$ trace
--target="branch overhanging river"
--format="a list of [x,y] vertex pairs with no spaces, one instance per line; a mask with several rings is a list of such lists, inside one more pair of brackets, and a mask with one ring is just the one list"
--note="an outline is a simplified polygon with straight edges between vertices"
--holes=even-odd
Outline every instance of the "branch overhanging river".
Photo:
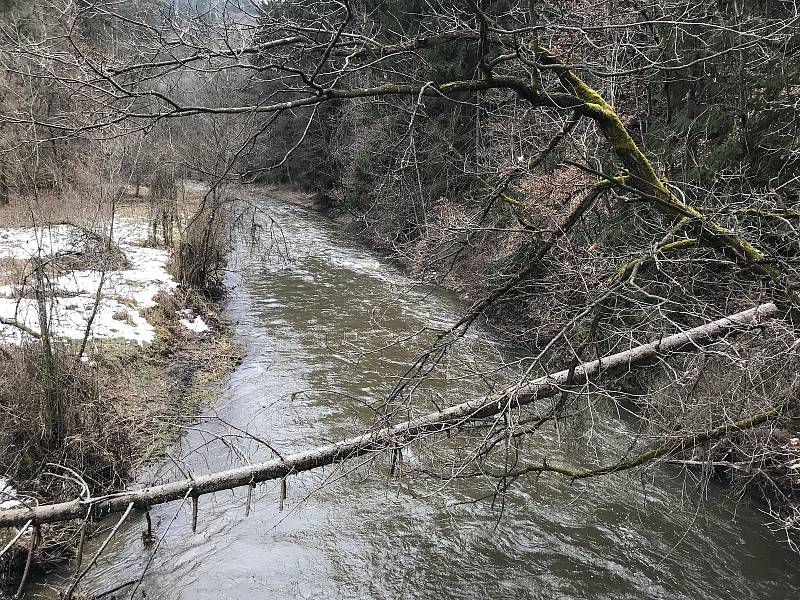
[[183,499],[188,495],[195,498],[202,495],[277,479],[389,448],[407,444],[423,434],[447,431],[477,420],[500,414],[514,404],[525,405],[557,393],[570,383],[577,385],[599,377],[647,365],[670,353],[702,350],[725,337],[758,327],[766,320],[778,317],[781,311],[771,302],[620,352],[578,366],[572,374],[569,368],[505,390],[498,394],[469,401],[395,425],[331,444],[320,446],[264,462],[164,484],[97,498],[81,499],[55,504],[0,511],[0,528],[32,522],[38,524],[85,518],[88,513],[99,516],[125,511],[131,503],[140,510],[154,505]]

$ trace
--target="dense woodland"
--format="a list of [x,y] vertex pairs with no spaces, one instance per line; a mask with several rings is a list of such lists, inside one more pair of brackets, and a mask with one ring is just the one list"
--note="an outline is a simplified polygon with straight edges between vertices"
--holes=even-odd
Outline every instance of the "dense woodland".
[[[668,461],[682,462],[698,481],[721,480],[740,498],[766,503],[774,522],[791,537],[800,516],[800,430],[797,323],[800,316],[800,7],[795,0],[452,0],[290,0],[278,2],[180,2],[92,0],[31,2],[4,2],[0,33],[0,204],[75,203],[85,198],[113,200],[120,186],[145,186],[152,191],[154,235],[172,246],[177,183],[187,177],[209,183],[209,213],[224,210],[227,186],[276,184],[311,193],[317,207],[386,255],[396,259],[419,281],[455,290],[467,300],[464,317],[441,334],[386,399],[373,399],[389,425],[397,425],[417,383],[446,363],[449,350],[476,324],[489,327],[524,359],[513,365],[519,385],[503,396],[516,418],[490,419],[497,435],[462,460],[466,471],[493,478],[498,495],[508,485],[528,485],[536,474],[583,479]],[[525,442],[558,419],[570,420],[578,438],[599,405],[631,419],[623,453],[599,464],[551,465],[545,450]],[[640,360],[632,358],[604,371],[602,358],[758,307],[726,331]],[[552,395],[515,405],[532,379],[565,369],[567,374]],[[195,268],[192,286],[209,285]],[[581,364],[601,360],[591,377]]]

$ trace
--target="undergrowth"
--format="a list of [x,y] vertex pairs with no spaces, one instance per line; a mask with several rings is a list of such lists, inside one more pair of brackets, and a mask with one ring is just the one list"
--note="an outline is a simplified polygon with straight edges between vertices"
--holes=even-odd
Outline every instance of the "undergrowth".
[[[84,361],[79,360],[73,343],[65,342],[53,345],[58,377],[55,386],[46,386],[46,360],[40,343],[0,349],[0,473],[15,486],[18,501],[32,505],[65,501],[88,495],[97,496],[126,488],[143,466],[162,457],[190,422],[216,398],[221,380],[239,363],[240,353],[231,339],[231,329],[205,295],[180,288],[173,293],[158,296],[158,305],[146,311],[146,317],[156,329],[156,341],[145,349],[121,340],[92,341]],[[43,526],[35,555],[35,568],[45,570],[73,556],[78,542],[80,522]],[[13,590],[22,572],[30,538],[26,534],[0,562],[0,589]],[[54,438],[48,419],[47,403],[53,387],[62,394],[63,435]],[[181,326],[179,320],[189,314],[199,314],[210,327],[210,333],[197,336]],[[0,546],[14,533],[0,530]]]

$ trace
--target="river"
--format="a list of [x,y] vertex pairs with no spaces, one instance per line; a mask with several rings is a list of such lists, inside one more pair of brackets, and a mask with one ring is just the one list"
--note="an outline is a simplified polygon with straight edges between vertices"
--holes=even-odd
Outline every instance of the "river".
[[[580,485],[553,477],[520,481],[507,496],[502,518],[485,503],[473,502],[486,488],[468,480],[437,486],[406,474],[389,480],[385,465],[345,465],[290,478],[282,511],[279,483],[258,485],[246,516],[246,489],[201,498],[196,534],[191,531],[191,505],[171,504],[152,508],[155,535],[163,538],[157,551],[143,543],[144,516],[132,517],[86,578],[95,594],[138,578],[147,569],[135,597],[170,599],[304,598],[535,598],[784,599],[800,591],[798,557],[764,526],[768,518],[754,507],[733,504],[712,486],[700,503],[690,481],[668,466],[649,472],[645,482],[636,475],[616,475]],[[357,434],[369,425],[371,413],[362,402],[383,398],[429,335],[411,335],[425,328],[440,328],[456,320],[464,306],[447,291],[416,287],[397,269],[345,235],[336,224],[302,208],[264,199],[260,221],[275,242],[268,258],[243,242],[233,256],[226,313],[233,322],[245,359],[230,378],[219,402],[176,450],[195,475],[273,456],[272,451],[257,441],[240,436],[246,429],[282,453]],[[503,378],[491,369],[505,358],[488,333],[477,330],[448,364],[448,374],[428,385],[440,402],[457,402],[485,391]],[[437,464],[435,444],[408,451],[398,472],[422,464]],[[147,476],[157,480],[182,477],[168,461]],[[129,585],[115,597],[128,597],[135,585]]]

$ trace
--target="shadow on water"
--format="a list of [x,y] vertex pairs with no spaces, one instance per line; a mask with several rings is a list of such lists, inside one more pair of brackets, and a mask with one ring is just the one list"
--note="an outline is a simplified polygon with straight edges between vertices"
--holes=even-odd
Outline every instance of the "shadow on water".
[[[385,463],[368,465],[348,474],[356,465],[347,464],[290,478],[285,510],[279,511],[279,484],[270,482],[256,487],[250,515],[245,517],[246,489],[201,498],[197,533],[191,533],[191,507],[174,504],[152,508],[155,534],[164,538],[147,571],[136,597],[172,599],[283,598],[756,598],[790,598],[800,587],[797,558],[764,528],[764,515],[742,506],[734,518],[730,501],[715,501],[721,490],[710,490],[710,501],[698,504],[675,470],[661,469],[645,486],[637,475],[617,475],[583,485],[547,477],[523,481],[509,493],[502,521],[486,504],[473,502],[485,490],[471,481],[436,488],[408,477],[388,481]],[[290,249],[288,261],[265,260],[244,247],[237,253],[228,311],[246,355],[210,416],[187,434],[180,451],[195,474],[272,457],[272,451],[226,427],[221,420],[254,433],[284,453],[362,432],[372,421],[364,402],[384,397],[430,334],[411,335],[424,328],[443,328],[457,319],[462,306],[446,292],[416,288],[396,270],[336,230],[335,225],[303,209],[266,203],[265,209],[280,223]],[[490,364],[502,360],[488,335],[478,332],[467,341],[441,380],[432,382],[429,390],[452,402],[484,393],[495,383]],[[132,518],[87,578],[91,589],[100,592],[140,577],[154,550],[142,543],[143,515]],[[448,449],[431,441],[406,454],[405,464],[437,463],[436,451]],[[168,462],[156,468],[161,479],[181,477]],[[480,364],[485,376],[467,376]],[[116,594],[128,598],[132,586]]]

